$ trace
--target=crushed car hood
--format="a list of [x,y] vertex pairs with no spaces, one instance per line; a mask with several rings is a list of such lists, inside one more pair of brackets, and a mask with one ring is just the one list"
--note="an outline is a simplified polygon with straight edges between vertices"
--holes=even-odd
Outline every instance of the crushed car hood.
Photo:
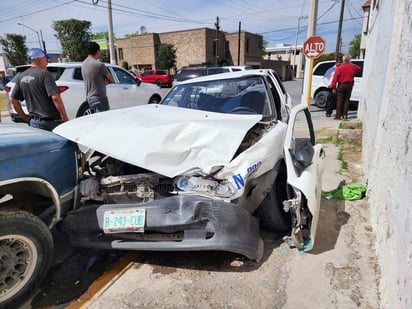
[[77,118],[62,124],[55,128],[53,132],[86,147],[122,161],[138,166],[169,177],[173,177],[190,170],[197,169],[205,170],[214,166],[223,166],[231,161],[247,131],[261,119],[262,115],[244,115],[224,114],[153,104],[130,108],[120,109]]

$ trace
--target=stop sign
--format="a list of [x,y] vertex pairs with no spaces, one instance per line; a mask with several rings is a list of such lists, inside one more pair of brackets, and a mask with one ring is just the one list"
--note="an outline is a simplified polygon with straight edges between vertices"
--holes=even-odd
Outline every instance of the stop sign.
[[307,58],[317,58],[321,56],[325,50],[326,44],[323,38],[319,36],[311,36],[304,42],[303,47],[303,52]]

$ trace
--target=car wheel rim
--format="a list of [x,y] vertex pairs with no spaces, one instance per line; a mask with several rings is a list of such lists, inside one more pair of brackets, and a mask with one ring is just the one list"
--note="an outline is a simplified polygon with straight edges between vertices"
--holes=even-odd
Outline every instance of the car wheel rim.
[[19,292],[26,284],[29,281],[35,270],[38,258],[36,247],[32,240],[22,235],[8,235],[0,237],[0,303],[10,298]]
[[93,114],[92,110],[89,108],[85,110],[83,114],[84,115],[88,115]]

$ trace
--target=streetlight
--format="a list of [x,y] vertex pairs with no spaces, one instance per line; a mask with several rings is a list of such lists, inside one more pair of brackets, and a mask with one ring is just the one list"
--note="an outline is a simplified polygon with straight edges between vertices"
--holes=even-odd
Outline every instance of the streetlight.
[[44,52],[46,52],[46,48],[45,43],[43,39],[43,36],[41,30],[40,31],[41,37],[41,41],[40,39],[39,32],[28,26],[22,23],[17,23],[17,25],[20,25],[36,33],[38,38],[39,46],[41,48],[43,47]]
[[299,32],[300,26],[300,20],[309,18],[306,16],[301,16],[299,17],[298,18],[298,22],[296,34],[296,38],[294,51],[293,60],[293,69],[295,77],[297,76],[298,66],[296,66],[296,62],[297,45]]

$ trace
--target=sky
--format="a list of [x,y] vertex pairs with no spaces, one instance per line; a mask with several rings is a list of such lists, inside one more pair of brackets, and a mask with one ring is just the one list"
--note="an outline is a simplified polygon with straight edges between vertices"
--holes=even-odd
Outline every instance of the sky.
[[[280,44],[301,45],[307,37],[310,6],[317,0],[157,0],[111,0],[113,29],[115,37],[120,38],[128,34],[139,32],[144,28],[149,32],[157,33],[202,28],[206,27],[214,30],[217,17],[219,17],[220,30],[231,33],[238,32],[239,22],[242,30],[252,33],[260,34],[267,43],[267,47],[275,47]],[[10,1],[0,0],[0,36],[4,37],[6,33],[26,35],[26,44],[28,48],[39,47],[39,40],[44,39],[47,52],[61,52],[61,47],[52,28],[53,21],[72,19],[85,20],[92,22],[92,33],[108,31],[109,18],[107,0],[18,0]],[[336,48],[338,27],[342,0],[318,0],[316,35],[320,35],[326,42],[326,53],[334,52]],[[344,12],[342,28],[342,52],[348,52],[350,42],[356,34],[361,34],[363,18],[362,6],[366,0],[345,0]]]

